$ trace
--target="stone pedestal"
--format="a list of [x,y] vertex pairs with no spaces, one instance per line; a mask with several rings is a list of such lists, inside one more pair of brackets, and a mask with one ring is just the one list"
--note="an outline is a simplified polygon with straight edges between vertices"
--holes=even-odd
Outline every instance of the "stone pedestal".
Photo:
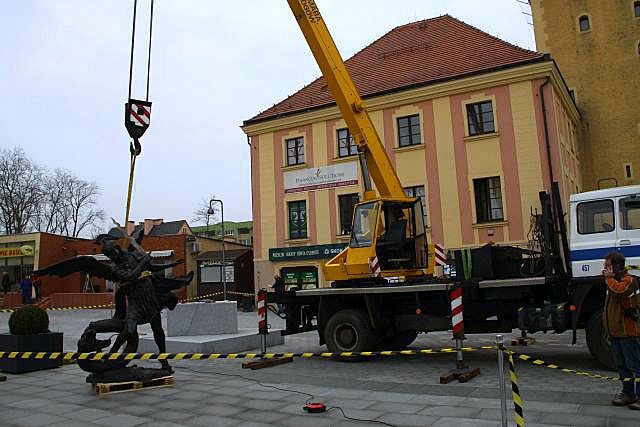
[[238,334],[237,306],[235,301],[220,301],[218,302],[198,302],[178,304],[174,310],[167,312],[167,336],[174,337],[232,334]]

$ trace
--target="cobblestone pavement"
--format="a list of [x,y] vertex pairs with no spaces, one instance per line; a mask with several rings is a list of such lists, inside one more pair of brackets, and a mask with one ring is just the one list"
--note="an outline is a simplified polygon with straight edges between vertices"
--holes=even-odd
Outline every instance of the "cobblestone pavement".
[[[439,375],[454,367],[455,356],[451,354],[379,357],[360,363],[348,363],[325,359],[297,359],[292,363],[255,371],[243,370],[239,360],[193,361],[174,362],[176,383],[171,387],[96,397],[84,380],[86,375],[75,365],[66,365],[61,368],[19,375],[7,375],[9,380],[0,383],[0,425],[38,426],[113,425],[123,426],[146,425],[157,427],[168,426],[334,426],[379,425],[376,421],[402,426],[499,426],[500,408],[496,351],[464,353],[469,366],[481,368],[483,374],[467,383],[439,384]],[[620,388],[616,382],[590,379],[516,361],[527,426],[640,426],[640,412],[609,406],[609,400]],[[535,335],[537,343],[529,347],[518,347],[519,351],[572,368],[611,375],[591,359],[581,334],[575,347],[570,345],[570,334]],[[65,350],[74,350],[77,338],[90,320],[109,317],[109,310],[50,312],[51,329],[65,332]],[[318,352],[327,350],[319,346],[316,332],[286,337],[284,345],[273,347],[268,351]],[[452,344],[448,333],[421,334],[411,348],[446,348]],[[369,420],[364,422],[349,420],[337,408],[323,414],[306,414],[301,407],[311,398],[333,407],[340,407],[348,417]],[[495,335],[472,335],[465,346],[492,345]],[[239,313],[239,327],[251,327],[257,323],[255,313]],[[8,314],[0,314],[0,332],[7,332]],[[279,320],[271,318],[272,328],[280,327]],[[158,363],[149,361],[138,363],[153,367]],[[509,399],[508,410],[511,417],[513,408]],[[507,340],[518,335],[506,334]]]

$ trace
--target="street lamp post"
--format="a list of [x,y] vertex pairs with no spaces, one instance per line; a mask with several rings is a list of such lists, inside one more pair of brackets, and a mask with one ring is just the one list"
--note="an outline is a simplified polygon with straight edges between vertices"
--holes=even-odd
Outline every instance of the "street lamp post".
[[222,231],[222,257],[221,270],[223,285],[223,298],[226,302],[227,298],[226,273],[225,242],[224,212],[223,201],[219,199],[211,199],[209,205],[208,214],[212,215],[214,212],[212,205],[213,202],[219,202],[221,207]]

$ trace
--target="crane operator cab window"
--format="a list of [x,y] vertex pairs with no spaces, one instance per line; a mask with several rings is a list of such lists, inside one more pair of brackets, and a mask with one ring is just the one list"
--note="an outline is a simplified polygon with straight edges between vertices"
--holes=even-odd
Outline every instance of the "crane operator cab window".
[[376,252],[382,270],[410,269],[426,267],[426,239],[423,220],[422,207],[418,198],[417,202],[407,203],[386,202],[382,205],[381,216],[382,227],[378,230],[379,234],[376,244]]

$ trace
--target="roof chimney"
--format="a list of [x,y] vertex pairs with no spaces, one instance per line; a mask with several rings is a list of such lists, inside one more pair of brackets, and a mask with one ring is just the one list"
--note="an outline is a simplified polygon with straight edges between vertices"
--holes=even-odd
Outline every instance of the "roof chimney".
[[126,227],[126,233],[129,235],[131,235],[133,232],[135,228],[135,222],[133,221],[128,221]]
[[155,224],[153,219],[144,219],[144,224],[143,222],[144,228],[143,235],[146,236],[150,233]]

